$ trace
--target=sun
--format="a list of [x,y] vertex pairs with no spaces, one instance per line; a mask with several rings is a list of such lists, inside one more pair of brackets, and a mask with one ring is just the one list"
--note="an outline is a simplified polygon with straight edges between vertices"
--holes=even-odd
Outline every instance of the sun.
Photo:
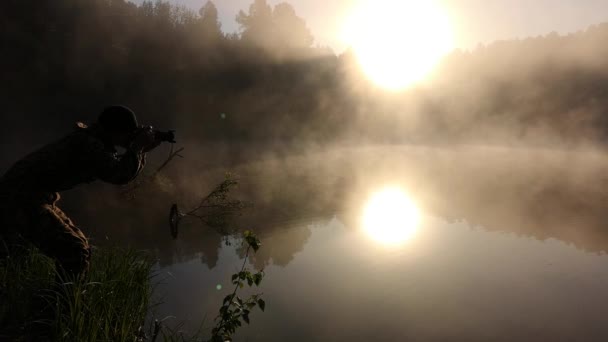
[[363,213],[362,222],[363,230],[374,240],[386,245],[398,245],[410,239],[417,229],[420,219],[419,210],[404,192],[400,189],[396,187],[388,187],[374,194],[366,205]]
[[382,87],[398,91],[424,79],[436,66],[445,55],[452,50],[454,46],[451,25],[446,12],[433,0],[361,0],[353,9],[351,14],[346,21],[343,28],[342,39],[344,43],[352,48],[363,71],[370,80]]

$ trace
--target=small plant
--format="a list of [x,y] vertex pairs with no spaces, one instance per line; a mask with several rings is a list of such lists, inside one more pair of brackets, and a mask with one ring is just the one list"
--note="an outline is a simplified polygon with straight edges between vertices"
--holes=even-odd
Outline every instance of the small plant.
[[229,222],[231,218],[238,214],[244,209],[251,206],[245,201],[230,199],[228,193],[238,185],[238,180],[233,177],[230,173],[227,173],[224,180],[218,185],[206,196],[202,198],[194,208],[186,212],[181,212],[176,203],[171,207],[170,214],[170,224],[172,237],[176,238],[178,234],[178,228],[182,219],[186,217],[191,217],[199,220],[205,225],[214,229],[223,236],[227,236],[235,233],[234,229],[229,229]]
[[212,335],[211,342],[217,342],[232,341],[232,336],[242,324],[241,320],[249,325],[250,320],[249,315],[252,309],[258,306],[263,312],[265,309],[265,301],[261,298],[262,294],[256,294],[244,299],[240,298],[237,294],[238,290],[243,288],[246,282],[250,288],[254,285],[259,286],[264,276],[264,270],[254,273],[245,267],[250,251],[257,252],[261,244],[256,235],[250,231],[244,231],[244,241],[247,245],[247,248],[242,266],[239,272],[232,275],[231,281],[235,286],[234,291],[229,295],[224,298],[222,306],[219,311],[219,315],[215,319],[217,323],[212,330]]
[[232,337],[236,332],[238,328],[242,326],[242,322],[249,324],[251,311],[257,306],[264,312],[266,305],[261,293],[252,295],[247,298],[242,298],[238,295],[238,291],[247,285],[250,287],[259,286],[265,276],[263,269],[257,272],[253,272],[246,267],[249,254],[253,249],[254,254],[260,247],[260,241],[254,233],[250,231],[245,231],[243,235],[243,243],[247,245],[244,261],[239,271],[231,276],[232,283],[235,287],[231,294],[227,295],[224,299],[220,308],[219,313],[215,319],[215,325],[211,330],[211,338],[207,340],[201,337],[201,330],[193,336],[186,337],[179,331],[179,327],[172,329],[163,325],[161,321],[155,320],[153,328],[153,332],[150,341],[156,342],[159,337],[165,342],[181,341],[200,342],[204,341],[213,342],[221,342],[232,341]]

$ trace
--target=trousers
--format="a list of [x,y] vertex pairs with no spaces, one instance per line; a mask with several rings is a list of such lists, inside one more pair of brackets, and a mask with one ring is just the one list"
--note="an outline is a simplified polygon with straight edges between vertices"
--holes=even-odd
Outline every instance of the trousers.
[[12,200],[6,199],[0,202],[0,232],[4,239],[9,245],[18,243],[21,238],[34,245],[43,253],[56,261],[56,265],[69,275],[79,275],[87,272],[90,264],[91,250],[88,240],[83,233],[73,222],[57,205],[60,198],[58,192],[31,197],[27,199]]

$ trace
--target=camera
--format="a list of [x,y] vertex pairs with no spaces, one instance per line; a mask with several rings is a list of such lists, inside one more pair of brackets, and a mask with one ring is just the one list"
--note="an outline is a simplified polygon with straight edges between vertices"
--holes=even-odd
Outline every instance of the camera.
[[174,130],[164,131],[153,130],[155,140],[161,142],[163,142],[176,143],[175,138],[175,132]]
[[143,125],[145,126],[140,126],[134,133],[133,137],[135,137],[136,136],[144,131],[152,132],[155,141],[159,143],[162,142],[176,143],[175,138],[175,130],[161,131],[155,129],[151,126],[147,126]]

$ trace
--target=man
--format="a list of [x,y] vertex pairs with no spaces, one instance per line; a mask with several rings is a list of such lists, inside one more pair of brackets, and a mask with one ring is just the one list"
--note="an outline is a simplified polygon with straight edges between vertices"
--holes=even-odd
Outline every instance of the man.
[[[13,165],[0,180],[0,235],[13,244],[16,237],[22,238],[38,247],[41,251],[56,260],[56,264],[68,274],[75,275],[84,273],[88,270],[91,251],[86,237],[80,230],[57,205],[59,198],[59,192],[70,189],[80,184],[92,182],[97,179],[114,184],[126,184],[135,178],[141,171],[145,163],[145,153],[160,145],[152,130],[139,128],[135,115],[129,108],[122,106],[112,106],[105,109],[91,127],[78,123],[75,131],[56,142],[49,144],[30,154]],[[123,155],[117,155],[116,145],[127,150]]]

